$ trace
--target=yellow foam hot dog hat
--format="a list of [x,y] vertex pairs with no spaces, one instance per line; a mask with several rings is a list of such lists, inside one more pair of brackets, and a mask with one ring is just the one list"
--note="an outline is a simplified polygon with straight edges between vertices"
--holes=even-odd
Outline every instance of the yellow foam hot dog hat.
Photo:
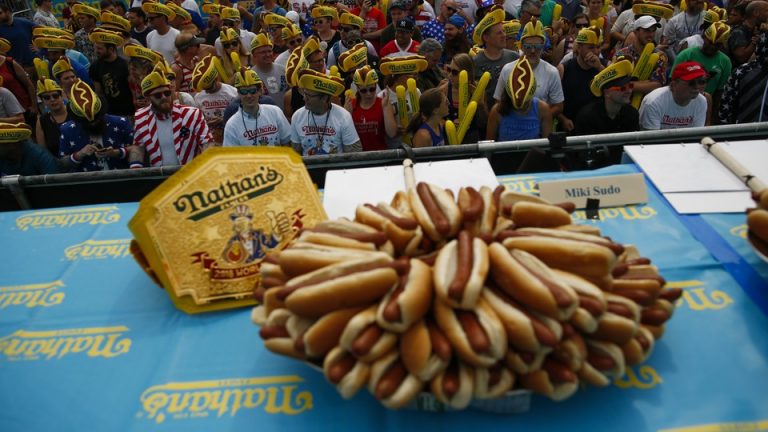
[[306,59],[302,54],[302,47],[297,47],[290,54],[286,62],[286,69],[285,73],[287,81],[291,87],[298,87],[298,75],[300,71],[309,67],[309,65]]
[[505,87],[514,107],[520,109],[533,99],[536,91],[536,83],[531,65],[525,56],[522,56],[516,63],[510,74]]
[[374,69],[367,65],[356,70],[353,76],[353,82],[359,87],[368,87],[377,84],[379,80],[378,75]]
[[345,89],[344,81],[340,78],[323,74],[310,69],[304,69],[299,74],[298,83],[300,88],[307,90],[332,96],[339,96]]
[[717,21],[710,25],[705,31],[703,35],[704,39],[709,41],[714,44],[719,44],[727,42],[730,36],[731,32],[730,26],[725,23],[721,21]]
[[0,122],[0,143],[14,143],[27,140],[31,136],[32,130],[24,123],[10,123]]
[[282,27],[293,25],[293,22],[289,19],[277,14],[273,13],[269,13],[264,16],[264,25],[269,27],[270,26],[284,26]]
[[240,35],[238,31],[232,28],[227,28],[226,30],[221,32],[220,35],[220,40],[222,43],[225,42],[230,42],[236,40],[240,41]]
[[81,80],[77,80],[71,87],[69,97],[69,106],[74,114],[89,121],[93,121],[101,109],[102,103],[100,99],[93,89],[88,84]]
[[297,26],[293,24],[289,26],[284,27],[281,31],[281,38],[284,40],[289,40],[295,37],[302,35],[301,29]]
[[201,7],[202,11],[206,14],[211,15],[220,15],[221,13],[221,9],[224,7],[219,4],[213,3],[204,3]]
[[253,39],[250,46],[250,50],[253,51],[258,48],[266,46],[273,47],[273,43],[269,36],[265,33],[257,33]]
[[335,8],[324,6],[318,6],[313,8],[311,12],[312,19],[325,18],[330,18],[336,21],[340,18],[339,17],[337,9]]
[[39,96],[45,93],[59,91],[63,91],[59,84],[52,80],[47,78],[37,81],[37,89],[36,94]]
[[90,16],[94,18],[98,21],[100,17],[100,11],[90,6],[83,4],[77,3],[72,8],[72,12],[76,15],[85,15]]
[[110,30],[124,32],[129,33],[131,29],[131,25],[128,20],[116,14],[107,11],[103,11],[100,16],[101,23],[102,23],[101,27],[105,29]]
[[261,86],[262,82],[260,78],[256,72],[250,69],[246,69],[245,67],[241,67],[241,69],[237,72],[235,74],[234,86],[237,88],[253,86]]
[[345,12],[340,15],[339,20],[340,25],[347,26],[352,26],[357,28],[362,29],[364,25],[364,20],[358,16],[347,12]]
[[340,69],[344,72],[350,72],[357,68],[367,64],[367,56],[368,52],[367,45],[363,42],[361,42],[352,47],[351,49],[343,53],[339,56],[338,63]]
[[503,22],[503,27],[506,34],[507,39],[514,38],[518,36],[521,26],[520,22],[517,19]]
[[73,38],[63,37],[64,36],[52,37],[44,37],[40,36],[33,39],[33,46],[38,49],[66,50],[74,48],[75,44]]
[[69,60],[66,56],[62,56],[52,65],[52,72],[53,78],[58,80],[61,74],[67,71],[74,71]]
[[231,7],[222,7],[220,10],[220,16],[222,20],[232,20],[236,21],[241,20],[239,10]]
[[597,32],[594,28],[588,28],[584,28],[579,31],[575,40],[576,43],[583,44],[596,45],[600,45],[602,41]]
[[503,9],[496,9],[486,15],[476,26],[474,30],[473,37],[473,42],[477,45],[483,45],[482,36],[489,28],[497,24],[503,23],[505,17],[505,13]]
[[145,60],[150,62],[154,64],[164,58],[161,54],[156,51],[149,49],[139,45],[128,45],[123,48],[124,53],[130,58],[135,58]]
[[521,35],[520,39],[521,43],[524,39],[532,37],[540,37],[546,41],[546,37],[542,23],[539,21],[534,22],[528,22],[525,26]]
[[411,74],[420,73],[427,69],[428,64],[425,58],[419,55],[412,55],[414,56],[396,57],[385,57],[380,60],[380,70],[382,74],[386,76],[390,75]]
[[622,60],[608,66],[594,77],[590,84],[590,91],[596,96],[602,96],[604,88],[609,84],[621,85],[632,80],[632,75],[634,68],[632,63],[628,60]]
[[109,30],[105,30],[101,28],[97,28],[91,32],[89,36],[89,40],[94,43],[106,44],[110,44],[115,46],[119,46],[123,44],[125,40],[119,33]]
[[191,84],[196,91],[202,91],[209,88],[215,81],[218,76],[219,78],[219,71],[220,67],[217,63],[221,62],[218,57],[211,54],[206,56],[196,64],[193,70]]
[[166,5],[154,2],[144,2],[141,7],[144,12],[148,15],[153,14],[166,16],[169,21],[175,17],[173,10]]
[[173,13],[175,18],[181,18],[183,22],[191,22],[192,17],[190,13],[184,9],[174,3],[169,1],[165,6],[169,8]]
[[322,48],[320,41],[315,35],[308,37],[302,48],[303,57],[308,58],[312,54],[323,49]]
[[643,15],[649,15],[658,18],[662,18],[669,20],[674,14],[674,8],[666,4],[653,2],[647,2],[643,3],[638,3],[632,6],[632,10],[636,16]]
[[153,71],[144,78],[141,82],[141,87],[142,95],[147,96],[151,91],[161,87],[168,87],[170,83],[164,74]]

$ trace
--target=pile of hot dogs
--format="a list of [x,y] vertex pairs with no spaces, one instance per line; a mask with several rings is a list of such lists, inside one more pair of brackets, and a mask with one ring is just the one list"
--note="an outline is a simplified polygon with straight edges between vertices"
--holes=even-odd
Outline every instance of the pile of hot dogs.
[[426,389],[444,404],[456,409],[466,408],[473,398],[497,398],[514,388],[529,389],[559,401],[573,395],[581,382],[603,387],[624,374],[625,367],[645,361],[673,311],[681,290],[665,288],[665,281],[647,258],[641,257],[633,246],[624,246],[600,235],[598,228],[572,224],[573,204],[552,204],[535,197],[492,188],[462,188],[456,200],[451,192],[424,182],[405,193],[397,193],[392,202],[358,206],[355,220],[328,221],[303,231],[292,245],[262,262],[262,285],[255,294],[261,303],[251,315],[268,350],[321,365],[327,379],[347,399],[364,386],[387,407],[400,408]]
[[767,188],[758,193],[755,193],[753,197],[757,204],[757,208],[750,209],[747,216],[748,236],[750,242],[764,257],[768,257],[768,188]]

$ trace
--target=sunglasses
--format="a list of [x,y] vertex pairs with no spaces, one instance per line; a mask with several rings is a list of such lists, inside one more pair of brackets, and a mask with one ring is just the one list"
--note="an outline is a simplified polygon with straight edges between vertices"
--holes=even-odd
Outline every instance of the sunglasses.
[[60,98],[62,94],[58,93],[52,93],[54,94],[43,95],[40,97],[44,100],[55,100]]
[[237,47],[239,44],[239,42],[235,41],[231,42],[226,42],[222,43],[222,47],[226,49],[233,48]]
[[168,90],[161,92],[157,92],[150,95],[152,99],[161,100],[159,99],[170,97],[173,93],[169,90]]
[[375,85],[374,87],[365,88],[361,88],[358,90],[360,94],[362,94],[375,93],[376,89]]
[[575,28],[579,29],[584,28],[586,28],[590,25],[587,23],[576,23],[575,26]]
[[452,7],[447,7],[447,10],[452,13],[456,13],[457,11],[458,10]]
[[319,18],[314,20],[314,24],[319,25],[321,25],[325,23],[325,20]]
[[543,50],[544,46],[544,44],[522,44],[522,47],[524,50],[537,51]]
[[237,90],[240,95],[252,95],[256,94],[261,90],[258,88],[256,88],[246,89],[241,88]]
[[634,86],[634,83],[630,82],[625,84],[621,86],[615,86],[607,87],[606,90],[611,91],[622,91],[633,90]]
[[446,67],[447,72],[449,72],[453,77],[459,76],[460,72],[462,72],[458,69],[455,69],[450,67]]
[[708,79],[706,78],[699,78],[699,79],[688,81],[687,82],[690,87],[704,86],[708,84]]
[[291,39],[287,41],[287,45],[290,47],[292,47],[300,44],[301,42],[300,40],[296,39]]

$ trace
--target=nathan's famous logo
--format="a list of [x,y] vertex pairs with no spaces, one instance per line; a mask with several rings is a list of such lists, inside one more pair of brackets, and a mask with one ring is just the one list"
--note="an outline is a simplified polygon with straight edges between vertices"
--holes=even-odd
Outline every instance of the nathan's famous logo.
[[90,240],[67,247],[64,252],[66,259],[72,261],[79,258],[88,259],[105,259],[110,258],[115,259],[130,256],[130,239],[117,239],[115,240]]
[[140,398],[143,410],[137,415],[154,421],[159,424],[169,419],[176,420],[195,418],[221,417],[227,414],[233,417],[242,409],[262,409],[269,414],[296,415],[313,408],[313,397],[311,391],[299,389],[299,385],[304,380],[298,376],[272,376],[200,381],[176,382],[150,387],[142,393]]
[[319,79],[314,79],[312,83],[314,90],[325,90],[334,93],[338,90],[338,83],[334,83],[332,84]]
[[0,310],[4,309],[10,306],[26,306],[27,308],[42,307],[48,307],[61,304],[65,297],[65,293],[58,289],[66,286],[60,279],[50,283],[7,286],[0,287]]
[[734,303],[734,301],[725,291],[714,289],[707,290],[704,282],[697,280],[688,280],[684,281],[672,281],[667,283],[666,288],[682,288],[682,295],[675,305],[677,307],[684,305],[695,311],[710,310],[717,310],[722,309]]
[[283,175],[270,167],[260,166],[256,174],[244,177],[238,180],[227,180],[219,184],[219,186],[205,191],[196,191],[179,196],[173,203],[175,210],[180,213],[189,213],[188,220],[198,221],[214,214],[237,203],[246,201],[274,190],[275,187],[283,181]]
[[254,224],[253,215],[249,207],[241,204],[235,207],[230,216],[233,232],[221,254],[220,258],[212,257],[206,252],[196,252],[192,254],[194,264],[200,263],[212,280],[232,280],[255,276],[258,274],[259,264],[268,251],[277,248],[283,241],[292,239],[295,233],[299,232],[303,226],[302,220],[304,216],[301,209],[294,212],[290,218],[285,212],[275,212],[271,210],[267,210],[264,215],[269,224],[269,231]]
[[403,74],[408,73],[417,72],[418,65],[411,63],[405,63],[399,64],[397,63],[387,64],[390,74]]
[[130,349],[132,341],[124,335],[129,329],[124,326],[80,328],[45,331],[34,331],[18,330],[8,336],[0,337],[0,360],[4,358],[8,360],[43,360],[60,359],[67,355],[84,354],[88,357],[97,357],[110,358],[127,353]]
[[93,225],[104,224],[111,224],[120,221],[120,215],[116,206],[106,206],[104,207],[90,207],[77,209],[42,211],[26,214],[16,219],[16,226],[22,231],[27,231],[30,227],[34,229],[41,228],[68,227],[80,224],[89,224]]
[[744,239],[748,238],[747,237],[748,232],[748,228],[747,224],[742,224],[733,227],[729,230],[730,234],[737,237]]
[[506,187],[506,189],[514,192],[530,194],[538,194],[538,181],[536,177],[530,176],[521,177],[505,178],[500,180],[501,185]]

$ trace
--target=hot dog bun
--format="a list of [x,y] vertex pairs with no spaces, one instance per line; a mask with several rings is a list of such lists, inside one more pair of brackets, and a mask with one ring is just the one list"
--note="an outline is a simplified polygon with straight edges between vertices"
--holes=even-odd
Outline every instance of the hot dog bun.
[[423,387],[423,382],[407,371],[401,360],[397,350],[393,350],[386,355],[377,360],[371,367],[371,374],[368,386],[369,391],[386,407],[394,409],[401,408],[413,399]]
[[572,221],[570,214],[562,208],[551,204],[544,204],[526,201],[519,201],[512,206],[511,218],[516,227],[555,227],[565,225],[570,225]]
[[463,409],[467,407],[471,401],[474,391],[474,376],[471,371],[470,367],[455,359],[446,369],[442,371],[431,381],[430,386],[431,391],[440,402],[455,409]]
[[454,237],[460,228],[461,216],[459,209],[453,198],[446,190],[430,184],[419,182],[416,187],[408,191],[408,200],[413,211],[415,217],[429,238],[436,242]]
[[296,351],[305,353],[308,358],[319,358],[324,356],[338,344],[342,333],[353,316],[364,309],[360,307],[339,310],[328,313],[313,323],[306,331],[299,335],[295,340],[294,346]]
[[621,348],[613,343],[591,340],[587,340],[587,360],[579,372],[579,377],[586,382],[596,386],[606,386],[610,384],[612,378],[618,378],[624,375],[625,371],[625,360]]
[[578,307],[578,297],[573,289],[559,280],[551,269],[533,255],[522,250],[508,250],[500,244],[494,242],[489,248],[489,255],[491,263],[491,275],[496,284],[518,302],[549,317],[560,321],[564,321],[570,318]]
[[298,236],[297,243],[309,243],[328,246],[369,251],[375,251],[380,250],[391,256],[394,254],[394,249],[386,234],[365,224],[354,222],[344,219],[323,221],[311,228],[306,229]]
[[569,398],[578,388],[578,378],[576,374],[561,363],[549,358],[544,361],[541,369],[519,377],[522,386],[542,395],[546,396],[555,401],[559,401]]
[[366,362],[372,362],[386,354],[397,344],[397,338],[395,334],[383,330],[378,324],[376,320],[376,305],[373,305],[356,314],[349,322],[341,335],[339,345],[344,349],[350,352],[359,359]]
[[603,291],[590,282],[578,276],[571,273],[558,270],[553,271],[564,283],[574,289],[579,299],[579,306],[570,319],[570,322],[581,331],[588,334],[593,332],[597,329],[598,323],[598,318],[605,312],[607,305]]
[[455,308],[468,309],[474,308],[482,291],[484,282],[488,273],[489,266],[487,246],[481,239],[472,237],[468,231],[464,230],[459,233],[459,238],[448,243],[440,251],[434,264],[434,279],[437,296],[444,302]]
[[382,328],[397,333],[403,333],[414,323],[422,318],[427,312],[432,302],[433,287],[432,282],[432,271],[426,264],[417,259],[410,259],[407,273],[400,276],[396,285],[387,293],[379,304],[376,315],[377,321]]
[[479,191],[471,187],[464,187],[459,190],[458,199],[458,204],[461,211],[464,229],[470,232],[473,236],[482,238],[487,244],[492,240],[498,212],[496,203],[494,199],[493,192],[488,186],[482,186]]
[[370,375],[370,365],[358,360],[348,352],[339,347],[335,347],[327,354],[323,363],[323,369],[324,375],[329,382],[334,385],[344,399],[350,399],[357,391],[368,383]]
[[476,309],[469,311],[450,308],[437,298],[434,303],[434,312],[437,323],[448,338],[461,359],[471,365],[482,367],[488,367],[494,364],[503,357],[507,349],[507,342],[503,327],[498,317],[488,303],[481,298],[478,302]]
[[268,317],[265,324],[260,330],[260,335],[264,341],[264,344],[267,349],[275,353],[304,360],[305,356],[303,352],[296,351],[294,344],[294,340],[308,328],[312,323],[312,321],[297,316],[286,309],[275,309]]
[[491,399],[499,397],[506,393],[513,387],[515,380],[515,375],[501,362],[488,368],[474,368],[474,396],[480,399]]
[[417,322],[402,335],[400,341],[400,351],[402,360],[408,371],[423,381],[428,382],[447,367],[453,355],[453,348],[442,330],[430,319]]
[[[374,257],[339,263],[327,266],[292,279],[279,291],[278,296],[284,299],[287,308],[299,315],[314,318],[318,318],[332,311],[351,307],[366,306],[378,300],[397,282],[398,274],[394,268],[392,258],[380,252]],[[366,289],[359,289],[362,285]]]
[[416,219],[410,215],[400,212],[395,208],[385,203],[380,203],[375,206],[369,204],[357,206],[355,220],[377,229],[386,234],[394,246],[396,255],[415,256],[423,252],[421,245],[423,237],[423,232]]
[[374,251],[365,251],[340,247],[336,247],[303,242],[299,242],[281,252],[279,259],[281,269],[287,276],[293,278],[325,267],[333,264],[357,260],[367,257],[375,258],[380,257],[387,257],[391,259],[391,255],[384,252]]
[[643,362],[651,355],[655,343],[655,339],[649,330],[641,326],[638,331],[632,339],[621,347],[627,365],[635,365]]

